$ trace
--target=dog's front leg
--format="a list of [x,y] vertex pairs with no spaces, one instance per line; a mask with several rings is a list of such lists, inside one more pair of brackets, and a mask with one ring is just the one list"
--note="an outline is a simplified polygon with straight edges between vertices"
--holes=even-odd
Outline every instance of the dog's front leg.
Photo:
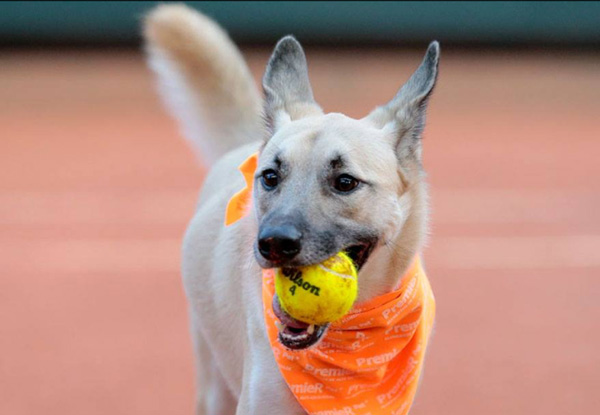
[[247,349],[245,354],[243,384],[237,407],[236,415],[307,415],[299,404],[291,392],[280,372],[267,339],[260,336],[255,337]]

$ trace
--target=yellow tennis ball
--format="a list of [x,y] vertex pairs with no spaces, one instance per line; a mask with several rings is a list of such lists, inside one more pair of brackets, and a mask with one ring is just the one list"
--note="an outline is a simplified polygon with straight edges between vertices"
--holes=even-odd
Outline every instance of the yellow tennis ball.
[[357,271],[351,259],[345,253],[341,252],[319,264],[298,268],[284,274],[281,269],[276,270],[275,287],[282,309],[295,319],[310,324],[321,325],[338,320],[350,310],[356,298],[358,289],[357,278]]

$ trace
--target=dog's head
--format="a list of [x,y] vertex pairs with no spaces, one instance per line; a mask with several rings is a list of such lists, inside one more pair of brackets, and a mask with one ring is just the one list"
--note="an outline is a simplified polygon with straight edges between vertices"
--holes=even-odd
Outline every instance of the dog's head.
[[278,43],[268,64],[263,80],[265,96],[265,116],[270,132],[261,152],[255,179],[254,203],[259,226],[255,249],[256,258],[261,267],[294,267],[318,263],[343,250],[348,252],[359,268],[377,268],[375,257],[380,250],[392,256],[385,267],[374,272],[362,272],[359,277],[359,300],[388,291],[400,275],[395,275],[395,281],[388,281],[389,270],[398,255],[410,260],[422,242],[425,226],[426,209],[421,158],[421,134],[424,126],[426,105],[436,82],[440,46],[435,41],[430,45],[420,66],[392,100],[361,119],[353,119],[338,113],[325,114],[315,101],[309,81],[305,56],[299,43],[292,37],[285,37]]

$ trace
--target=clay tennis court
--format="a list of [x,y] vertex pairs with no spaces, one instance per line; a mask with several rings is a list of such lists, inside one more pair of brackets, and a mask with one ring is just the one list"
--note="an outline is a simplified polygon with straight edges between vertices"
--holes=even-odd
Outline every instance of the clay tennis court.
[[[0,414],[192,414],[194,401],[193,355],[188,334],[186,306],[179,275],[179,242],[191,215],[204,172],[159,103],[140,54],[128,51],[4,53],[0,60]],[[438,302],[437,325],[418,398],[412,414],[512,415],[597,413],[600,403],[600,179],[600,55],[555,53],[442,51],[441,76],[431,105],[425,135],[425,162],[432,190],[432,235],[424,256]],[[327,111],[341,111],[358,118],[390,98],[416,67],[422,56],[415,52],[308,49],[307,53],[316,97]],[[258,80],[268,55],[263,49],[246,52]]]

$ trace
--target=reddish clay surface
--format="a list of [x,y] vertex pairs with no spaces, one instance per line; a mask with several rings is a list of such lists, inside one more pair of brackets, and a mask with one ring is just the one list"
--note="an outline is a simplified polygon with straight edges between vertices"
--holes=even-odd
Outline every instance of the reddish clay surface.
[[[186,307],[179,276],[179,245],[204,173],[156,99],[150,77],[139,55],[113,52],[73,53],[4,54],[0,61],[0,412],[4,414],[192,414],[194,401],[193,356],[188,334]],[[600,253],[600,121],[600,60],[599,56],[510,54],[447,54],[443,55],[439,85],[432,102],[425,137],[425,162],[432,190],[432,236],[424,256],[439,304],[437,326],[414,414],[549,414],[592,414],[600,408]],[[316,96],[326,110],[360,116],[391,97],[421,59],[413,53],[307,50]],[[264,51],[248,52],[253,71],[258,78],[267,57]]]

